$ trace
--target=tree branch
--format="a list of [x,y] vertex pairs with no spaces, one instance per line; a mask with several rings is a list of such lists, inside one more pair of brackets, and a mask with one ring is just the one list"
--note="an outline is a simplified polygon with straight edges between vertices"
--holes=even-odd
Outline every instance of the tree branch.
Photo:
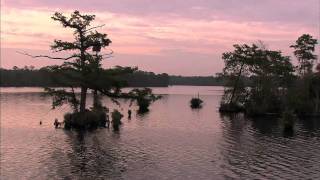
[[105,54],[103,54],[101,55],[102,59],[108,58],[112,58],[113,56],[111,55],[115,52],[113,50],[109,50],[112,52]]
[[93,29],[100,28],[106,25],[104,24],[102,25],[96,26],[88,29],[83,32],[85,32],[89,31]]
[[17,52],[15,53],[17,53],[28,56],[34,58],[46,58],[60,60],[68,60],[73,58],[80,57],[77,55],[73,55],[69,57],[64,58],[58,57],[53,57],[46,55],[32,55],[26,52],[15,51]]

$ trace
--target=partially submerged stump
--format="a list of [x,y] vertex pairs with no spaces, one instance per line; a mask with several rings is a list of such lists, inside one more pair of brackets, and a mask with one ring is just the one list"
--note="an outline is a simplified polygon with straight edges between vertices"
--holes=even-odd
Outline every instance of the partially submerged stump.
[[296,117],[294,113],[290,111],[285,111],[284,113],[283,111],[282,118],[282,122],[283,130],[284,134],[288,134],[292,135],[294,131],[294,128]]
[[119,126],[122,124],[121,120],[123,116],[118,110],[114,110],[111,115],[112,117],[112,125],[114,130],[117,131],[119,130]]

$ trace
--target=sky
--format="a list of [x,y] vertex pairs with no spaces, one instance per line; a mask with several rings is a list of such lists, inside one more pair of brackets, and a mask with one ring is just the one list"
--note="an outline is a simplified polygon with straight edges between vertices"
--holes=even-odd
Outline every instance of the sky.
[[[75,10],[79,10],[81,13],[97,15],[94,25],[106,24],[97,31],[108,34],[113,43],[105,51],[114,50],[113,57],[105,60],[102,65],[107,68],[117,65],[126,66],[136,66],[142,70],[179,75],[192,76],[196,75],[205,76],[221,72],[224,64],[221,58],[223,52],[233,51],[233,44],[254,43],[262,40],[270,49],[280,50],[286,55],[292,56],[292,51],[289,47],[301,34],[308,33],[319,39],[320,27],[320,0],[115,0],[1,0],[1,67],[6,68],[29,66],[41,67],[61,63],[59,60],[35,59],[16,53],[16,51],[25,51],[32,54],[52,55],[50,47],[54,39],[72,40],[72,32],[62,28],[58,22],[54,22],[50,17],[57,11],[68,15]],[[55,56],[62,57],[67,54],[54,54]]]

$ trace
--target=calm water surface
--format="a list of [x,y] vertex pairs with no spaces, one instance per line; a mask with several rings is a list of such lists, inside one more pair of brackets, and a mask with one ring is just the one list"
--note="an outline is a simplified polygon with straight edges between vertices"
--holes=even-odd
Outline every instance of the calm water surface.
[[[1,88],[1,179],[147,179],[182,179],[282,179],[320,179],[320,119],[311,119],[297,122],[295,134],[291,137],[284,137],[279,121],[275,119],[247,119],[240,115],[232,117],[221,116],[217,111],[222,92],[222,87],[202,87],[174,86],[167,88],[153,88],[156,93],[165,94],[162,99],[152,104],[150,112],[144,115],[135,115],[129,121],[125,115],[120,132],[116,133],[108,129],[102,129],[84,134],[80,134],[53,128],[53,121],[56,117],[61,120],[64,113],[70,110],[66,105],[56,110],[50,111],[51,98],[41,96],[41,88]],[[205,103],[201,110],[191,110],[188,104],[190,99],[199,92]],[[126,113],[130,102],[121,101],[121,107],[111,103],[106,97],[103,102],[111,109],[117,108]],[[39,125],[39,120],[43,120],[43,126]],[[134,105],[133,109],[138,109]]]

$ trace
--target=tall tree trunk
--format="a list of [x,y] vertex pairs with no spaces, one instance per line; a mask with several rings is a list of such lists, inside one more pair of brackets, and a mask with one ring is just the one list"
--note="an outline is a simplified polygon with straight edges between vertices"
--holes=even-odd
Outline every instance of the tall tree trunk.
[[[84,33],[81,29],[79,32],[80,40],[80,54],[82,77],[84,80],[85,76],[85,72],[84,72],[86,56],[85,58],[84,38]],[[81,92],[80,107],[80,111],[81,113],[85,112],[86,108],[86,101],[87,89],[88,88],[83,85],[81,85]]]
[[80,107],[80,112],[85,112],[86,108],[86,103],[87,89],[86,87],[81,87],[81,92]]
[[93,93],[93,108],[98,108],[100,104],[99,101],[98,93],[97,90],[94,90]]
[[244,64],[244,62],[241,66],[241,67],[237,76],[236,82],[235,82],[234,86],[230,100],[229,104],[232,104],[234,100],[235,94],[238,88],[238,83],[240,79],[242,72]]
[[315,95],[316,93],[315,102],[315,113],[320,113],[319,107],[320,101],[320,97],[319,93],[320,95],[319,90],[316,89]]

